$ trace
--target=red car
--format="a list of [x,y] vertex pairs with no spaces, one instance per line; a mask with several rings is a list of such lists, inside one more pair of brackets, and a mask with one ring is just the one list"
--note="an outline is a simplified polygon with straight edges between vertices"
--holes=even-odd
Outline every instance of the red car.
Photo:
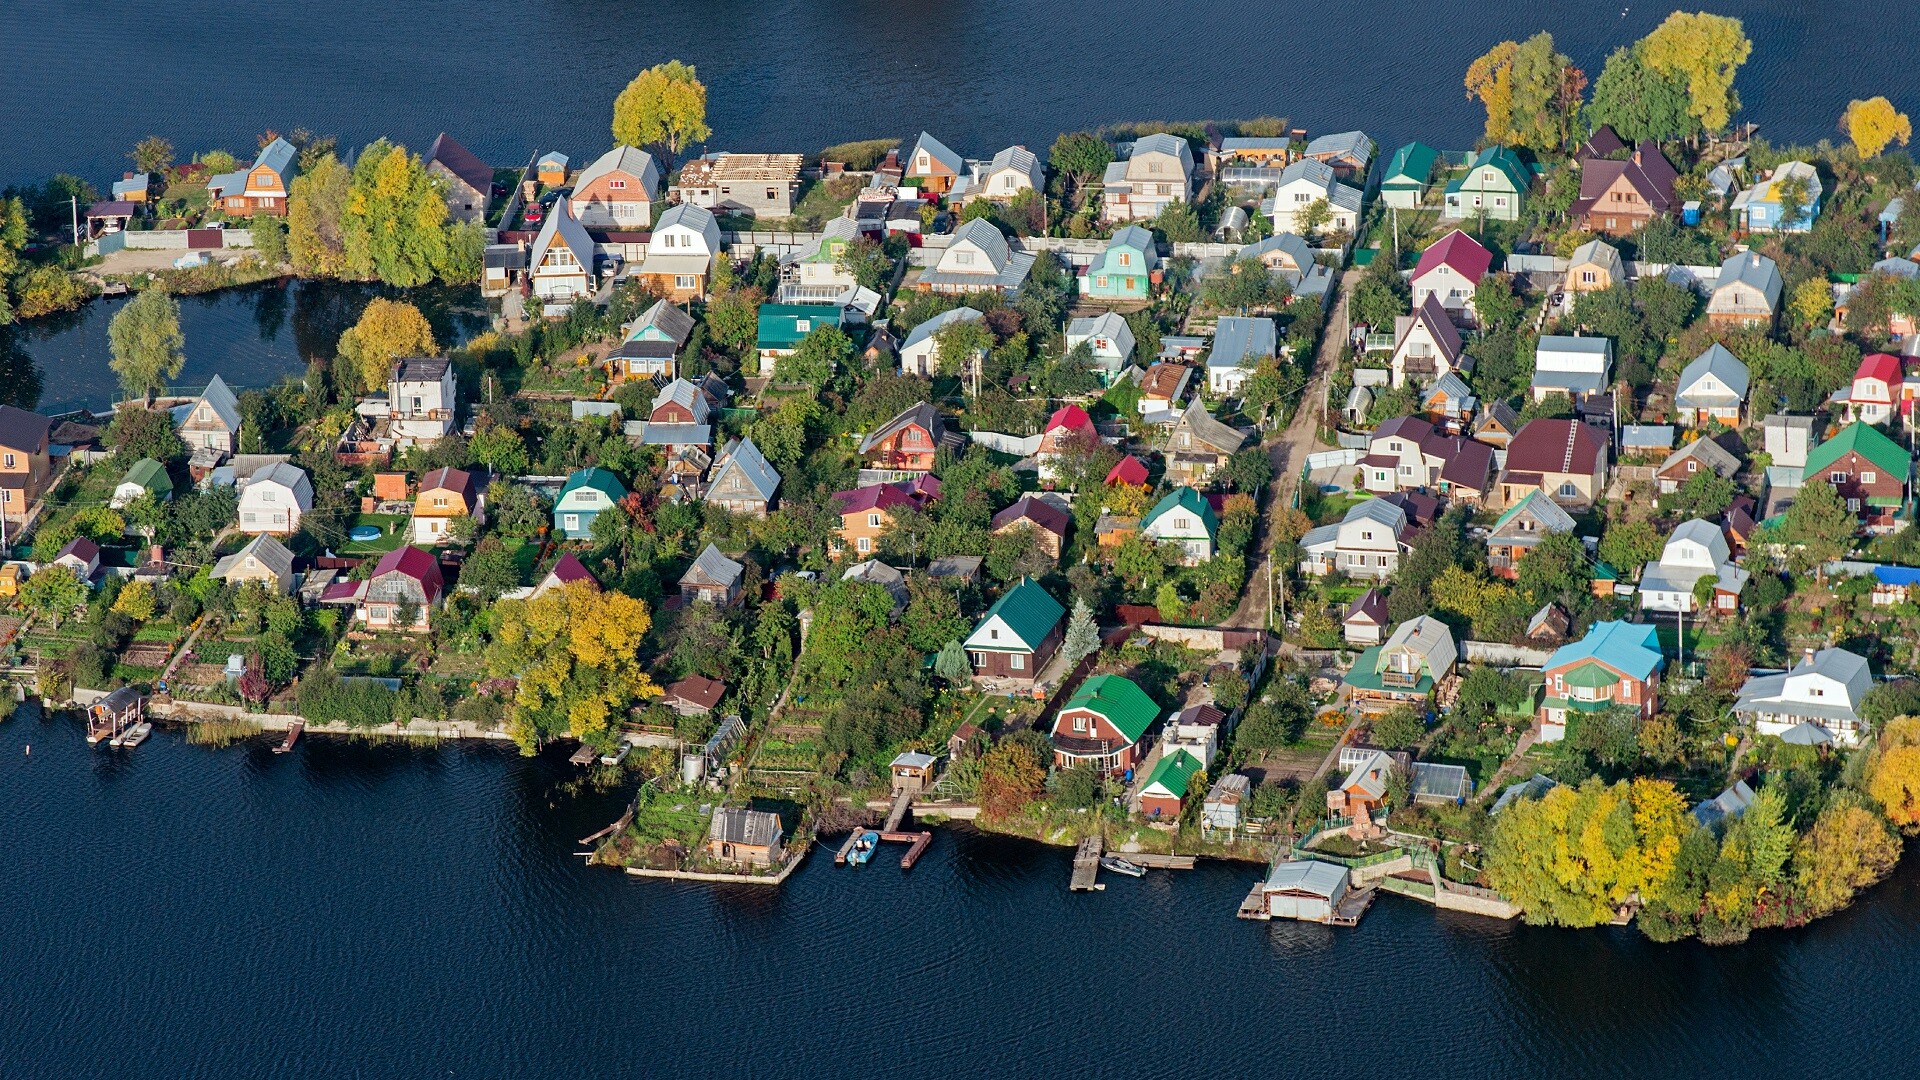
[[525,208],[523,215],[523,219],[526,224],[536,224],[542,221],[544,213],[543,209],[537,205],[531,205]]

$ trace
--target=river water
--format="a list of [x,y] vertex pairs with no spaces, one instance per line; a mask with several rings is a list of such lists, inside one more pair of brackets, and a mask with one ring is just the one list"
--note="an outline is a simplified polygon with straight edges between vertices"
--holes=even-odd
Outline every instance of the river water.
[[571,769],[555,756],[526,761],[494,745],[407,746],[309,737],[293,755],[274,756],[266,739],[217,751],[162,731],[133,753],[88,749],[77,720],[21,716],[0,725],[0,1074],[24,1077],[594,1077],[1064,1077],[1354,1074],[1446,1077],[1705,1076],[1744,1066],[1771,1076],[1904,1075],[1911,1062],[1912,987],[1920,976],[1920,875],[1912,861],[1850,911],[1800,932],[1762,933],[1742,947],[1655,946],[1631,930],[1553,931],[1451,914],[1384,896],[1356,929],[1236,921],[1232,913],[1257,873],[1239,864],[1109,881],[1104,893],[1068,893],[1069,852],[946,827],[911,873],[886,854],[866,869],[838,869],[821,849],[779,891],[641,880],[582,865],[573,842],[616,816],[626,792],[570,792]]

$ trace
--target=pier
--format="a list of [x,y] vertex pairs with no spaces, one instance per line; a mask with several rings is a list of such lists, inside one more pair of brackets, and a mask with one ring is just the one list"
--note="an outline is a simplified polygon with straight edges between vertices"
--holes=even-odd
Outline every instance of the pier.
[[[902,857],[900,864],[902,870],[911,870],[931,842],[933,835],[931,831],[901,831],[890,828],[877,832],[881,842],[908,844],[908,849]],[[846,865],[856,839],[866,829],[854,829],[835,853],[835,865]],[[896,817],[889,824],[898,822]]]
[[1095,891],[1102,887],[1097,884],[1099,860],[1103,852],[1103,837],[1098,834],[1084,838],[1079,844],[1074,857],[1069,890],[1075,892]]
[[304,720],[295,720],[289,726],[282,742],[273,749],[274,754],[284,754],[290,752],[294,747],[304,730]]

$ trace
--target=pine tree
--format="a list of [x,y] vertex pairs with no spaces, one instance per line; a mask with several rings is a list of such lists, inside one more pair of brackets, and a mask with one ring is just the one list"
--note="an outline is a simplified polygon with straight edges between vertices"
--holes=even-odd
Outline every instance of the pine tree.
[[1063,650],[1070,665],[1076,665],[1083,659],[1099,650],[1100,644],[1098,630],[1089,607],[1084,599],[1075,599],[1063,645]]
[[971,679],[972,671],[961,643],[957,640],[952,640],[942,647],[937,656],[935,664],[936,674],[949,683],[956,686],[965,684]]

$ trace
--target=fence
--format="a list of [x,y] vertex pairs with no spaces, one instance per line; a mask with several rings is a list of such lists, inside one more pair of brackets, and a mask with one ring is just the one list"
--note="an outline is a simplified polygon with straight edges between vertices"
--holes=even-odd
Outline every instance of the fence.
[[1467,640],[1462,643],[1464,656],[1469,661],[1507,667],[1540,667],[1546,663],[1551,654],[1548,650],[1531,649],[1502,643]]
[[1044,436],[1040,434],[1020,436],[988,431],[968,431],[970,440],[992,450],[1025,458],[1036,453]]
[[1308,470],[1343,467],[1357,464],[1365,456],[1363,448],[1347,448],[1338,450],[1318,452],[1307,455],[1306,466]]

